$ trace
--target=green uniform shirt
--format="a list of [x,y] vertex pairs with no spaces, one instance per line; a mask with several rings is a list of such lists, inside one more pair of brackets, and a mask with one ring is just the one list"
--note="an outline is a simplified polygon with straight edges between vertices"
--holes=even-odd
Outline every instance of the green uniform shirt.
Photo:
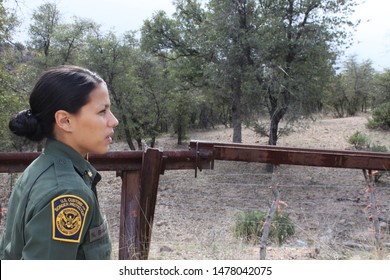
[[109,259],[111,254],[111,243],[108,233],[107,224],[101,213],[96,193],[96,185],[101,178],[94,168],[80,154],[70,147],[58,141],[52,140],[47,140],[46,148],[42,154],[26,169],[18,180],[9,201],[6,225],[6,229],[3,235],[0,246],[0,259]]

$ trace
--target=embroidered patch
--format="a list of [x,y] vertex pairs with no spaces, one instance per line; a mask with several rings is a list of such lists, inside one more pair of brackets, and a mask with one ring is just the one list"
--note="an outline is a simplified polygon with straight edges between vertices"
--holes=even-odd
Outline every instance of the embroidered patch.
[[52,238],[55,240],[70,242],[79,243],[81,238],[81,234],[83,229],[86,215],[88,211],[89,207],[85,201],[78,196],[70,195],[63,195],[59,196],[52,200],[52,225],[53,229]]

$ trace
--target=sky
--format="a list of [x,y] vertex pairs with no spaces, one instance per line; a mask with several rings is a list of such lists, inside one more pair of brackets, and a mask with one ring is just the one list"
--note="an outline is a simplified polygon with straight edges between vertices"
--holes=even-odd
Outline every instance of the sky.
[[[75,16],[94,20],[96,23],[101,24],[103,29],[112,29],[119,34],[131,30],[139,30],[142,26],[145,19],[150,19],[158,10],[164,10],[168,16],[172,15],[175,10],[171,0],[56,0],[58,7],[62,14],[65,21],[69,21]],[[371,61],[374,68],[379,71],[386,69],[390,69],[390,18],[388,15],[390,8],[390,0],[358,0],[363,2],[356,9],[353,19],[361,19],[361,22],[353,36],[354,44],[350,49],[346,50],[346,55],[340,59],[342,60],[351,55],[356,55],[359,63],[367,60]],[[26,34],[31,16],[34,9],[47,1],[44,0],[8,0],[7,5],[11,4],[15,1],[19,3],[19,16],[23,18],[24,23],[18,36],[21,38]]]

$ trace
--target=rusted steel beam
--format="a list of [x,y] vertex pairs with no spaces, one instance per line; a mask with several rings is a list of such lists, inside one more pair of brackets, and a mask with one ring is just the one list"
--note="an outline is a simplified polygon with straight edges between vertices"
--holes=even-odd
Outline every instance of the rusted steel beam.
[[40,153],[34,152],[11,152],[9,153],[0,153],[0,173],[11,173],[22,172],[34,159],[38,157]]
[[[103,171],[111,171],[140,170],[141,168],[143,153],[143,151],[117,151],[113,152],[109,152],[105,154],[89,154],[89,160],[94,167],[98,170]],[[10,153],[0,153],[0,173],[10,173],[21,172],[35,159],[41,154],[37,152],[12,152]]]
[[141,257],[141,240],[139,236],[140,229],[141,211],[140,205],[141,195],[141,185],[140,178],[141,171],[123,171],[120,175],[122,179],[121,205],[120,216],[119,245],[119,260],[140,259]]
[[139,234],[141,246],[141,252],[140,259],[144,260],[148,260],[149,251],[150,247],[152,230],[154,218],[155,208],[157,197],[157,193],[161,168],[162,160],[162,155],[163,153],[156,149],[148,149],[145,153],[143,159],[141,174],[141,189],[140,206],[142,212],[140,219],[140,232]]
[[381,170],[390,170],[390,153],[383,153],[363,151],[333,150],[298,148],[261,145],[252,145],[229,143],[206,142],[194,140],[190,142],[190,148],[201,152],[212,151],[215,160],[254,162],[276,164],[302,165],[309,166],[316,166],[340,168]]
[[[100,171],[115,171],[136,170],[140,170],[141,168],[144,151],[115,151],[104,154],[89,154],[89,160],[96,169]],[[209,158],[212,157],[212,151],[206,151],[198,153],[191,150],[179,150],[177,151],[163,151],[163,156],[162,175],[165,169],[166,170],[194,169],[196,165],[196,158],[199,157],[199,167],[207,169],[210,163]],[[10,153],[0,153],[0,173],[9,173],[22,172],[32,161],[38,157],[40,153],[36,152],[12,152]]]
[[162,174],[166,170],[194,169],[196,168],[203,169],[212,169],[211,163],[213,162],[213,151],[207,151],[209,150],[203,151],[189,150],[181,151],[163,151],[163,163],[161,168]]
[[[163,163],[161,169],[162,175],[165,170],[194,169],[196,165],[199,169],[213,169],[213,160],[223,160],[285,164],[315,166],[361,169],[384,170],[390,170],[390,153],[382,153],[363,151],[333,150],[299,148],[261,145],[252,145],[229,143],[207,142],[194,140],[189,143],[190,150],[168,151],[163,151]],[[89,161],[94,165],[97,170],[105,171],[116,170],[137,170],[141,169],[143,151],[118,151],[114,152],[109,152],[103,155],[90,154]],[[5,173],[22,172],[40,153],[0,153],[0,172]]]
[[103,171],[115,171],[120,170],[124,171],[131,170],[140,170],[141,168],[144,151],[112,151],[114,152],[109,152],[105,154],[90,154],[88,159],[93,166],[98,170]]

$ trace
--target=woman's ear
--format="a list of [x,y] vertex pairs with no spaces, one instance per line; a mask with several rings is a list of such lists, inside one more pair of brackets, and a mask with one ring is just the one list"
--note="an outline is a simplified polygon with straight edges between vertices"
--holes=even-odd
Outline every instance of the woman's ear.
[[72,128],[71,121],[71,115],[67,112],[63,110],[58,110],[55,114],[55,122],[58,127],[64,131],[69,132],[71,132]]

